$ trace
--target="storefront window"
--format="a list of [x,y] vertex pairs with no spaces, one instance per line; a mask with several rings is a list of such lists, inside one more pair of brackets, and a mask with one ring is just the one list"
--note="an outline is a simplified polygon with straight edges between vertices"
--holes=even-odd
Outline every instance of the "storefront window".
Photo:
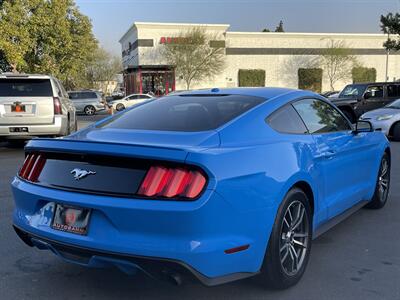
[[151,70],[143,68],[144,69],[139,69],[125,75],[127,94],[140,93],[153,93],[157,96],[161,96],[169,93],[175,90],[175,78],[174,71],[170,70],[159,70],[151,69]]

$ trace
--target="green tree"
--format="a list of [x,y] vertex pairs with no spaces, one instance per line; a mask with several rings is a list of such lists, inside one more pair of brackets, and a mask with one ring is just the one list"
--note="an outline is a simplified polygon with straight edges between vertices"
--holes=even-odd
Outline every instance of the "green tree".
[[275,30],[275,32],[285,32],[284,28],[283,27],[283,21],[281,20]]
[[180,33],[171,43],[165,44],[161,51],[161,55],[167,63],[175,68],[176,74],[184,80],[186,84],[186,89],[190,89],[190,87],[193,82],[200,81],[207,78],[208,79],[222,72],[225,63],[224,58],[224,47],[217,43],[209,43],[218,39],[217,36],[207,34],[203,28],[199,27],[196,27],[185,32]]
[[331,90],[334,91],[336,83],[341,80],[347,80],[351,79],[351,74],[353,67],[357,65],[357,61],[351,50],[344,41],[338,40],[329,40],[327,47],[323,49],[321,54],[317,60],[316,64],[320,66],[324,71],[329,81]]
[[263,87],[265,86],[265,82],[266,74],[265,70],[259,69],[240,69],[238,73],[239,88],[240,87]]
[[298,85],[299,89],[311,90],[315,92],[321,93],[322,87],[322,80],[323,70],[319,68],[299,68],[298,71]]
[[270,29],[266,28],[265,28],[261,31],[264,32],[270,32]]
[[68,89],[79,85],[80,74],[84,69],[93,52],[98,46],[92,32],[92,26],[89,18],[81,14],[72,0],[5,0],[0,15],[0,48],[13,71],[23,72],[52,74],[62,80]]
[[384,33],[389,35],[391,34],[397,36],[394,39],[389,37],[387,41],[384,43],[384,47],[389,50],[393,50],[396,51],[400,50],[400,14],[398,13],[394,14],[389,12],[386,16],[382,15],[381,16],[381,29]]
[[99,48],[94,51],[92,56],[88,62],[82,74],[84,78],[80,81],[83,87],[90,88],[97,88],[96,83],[110,81],[114,80],[116,75],[122,71],[122,65],[121,58],[117,56],[112,55],[102,48]]
[[377,76],[376,69],[374,68],[368,68],[360,66],[359,66],[352,68],[352,73],[353,83],[357,83],[374,82],[376,81],[376,74]]

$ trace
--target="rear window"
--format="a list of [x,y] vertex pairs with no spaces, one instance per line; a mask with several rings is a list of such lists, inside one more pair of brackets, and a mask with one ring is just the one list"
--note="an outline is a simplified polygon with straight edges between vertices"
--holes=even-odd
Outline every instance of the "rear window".
[[97,94],[94,92],[72,92],[68,93],[71,100],[88,99],[93,99],[97,98]]
[[53,96],[52,88],[51,84],[50,79],[0,79],[0,97],[18,97],[22,96],[37,97],[45,97],[49,96],[49,97]]
[[199,95],[182,95],[180,96],[170,96],[158,99],[136,107],[121,114],[100,125],[100,127],[123,129],[156,130],[159,131],[182,131],[187,132],[211,130],[217,128],[266,100],[263,98],[250,96],[236,95],[223,95],[219,96]]

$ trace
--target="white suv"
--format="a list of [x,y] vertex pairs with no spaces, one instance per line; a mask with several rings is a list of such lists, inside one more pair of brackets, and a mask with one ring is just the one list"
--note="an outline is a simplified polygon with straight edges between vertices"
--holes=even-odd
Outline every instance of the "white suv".
[[77,123],[75,109],[69,98],[67,93],[61,83],[55,77],[44,75],[12,74],[0,74],[0,139],[23,139],[35,136],[65,136],[77,130]]

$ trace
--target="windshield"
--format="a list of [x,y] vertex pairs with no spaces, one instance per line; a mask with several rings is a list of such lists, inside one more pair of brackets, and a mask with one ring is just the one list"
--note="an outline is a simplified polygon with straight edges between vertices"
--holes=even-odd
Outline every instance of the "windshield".
[[123,129],[155,130],[160,131],[181,131],[186,132],[203,131],[215,129],[261,103],[265,101],[265,98],[239,95],[175,95],[161,98],[136,107],[124,113],[116,115],[115,117],[100,125],[100,127]]
[[36,97],[48,97],[53,95],[52,90],[50,79],[0,79],[0,97],[19,97],[23,96]]
[[387,105],[385,106],[388,108],[400,109],[400,99],[398,99],[394,101]]
[[351,84],[353,85],[348,85],[340,92],[339,97],[340,98],[354,98],[361,97],[363,94],[367,86],[368,85]]

